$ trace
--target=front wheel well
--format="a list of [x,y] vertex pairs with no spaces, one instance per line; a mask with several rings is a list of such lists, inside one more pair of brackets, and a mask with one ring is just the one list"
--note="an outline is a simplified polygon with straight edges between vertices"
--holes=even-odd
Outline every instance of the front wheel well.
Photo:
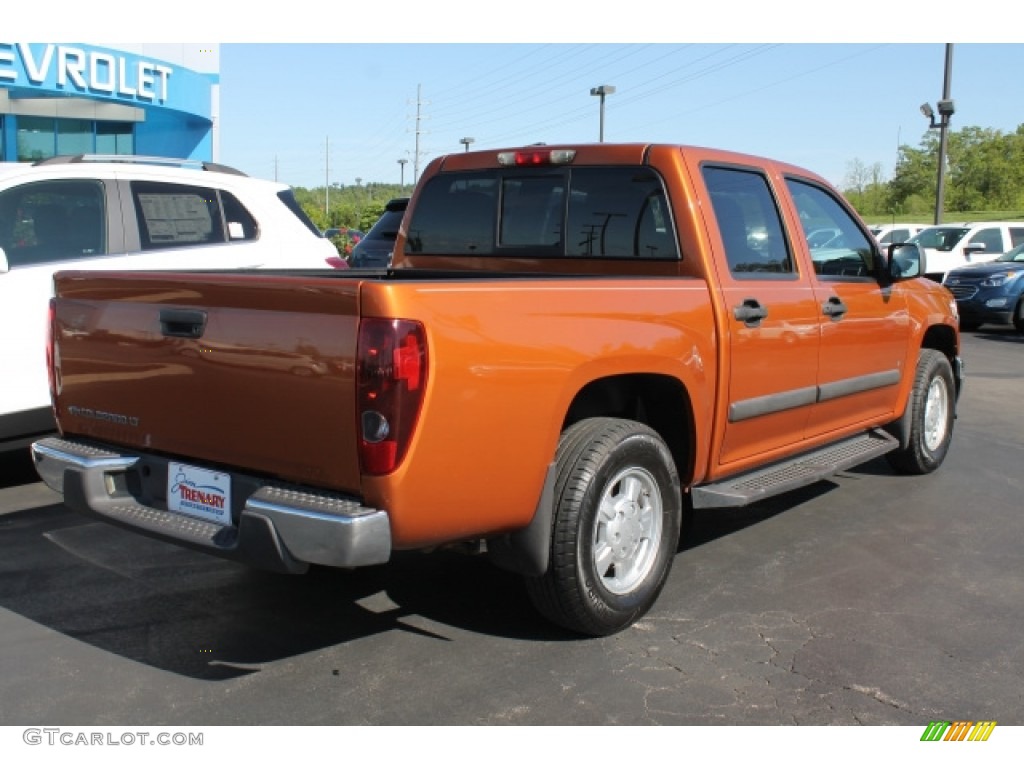
[[[955,331],[947,325],[934,325],[927,329],[921,344],[921,349],[933,349],[940,352],[946,356],[955,372],[959,370],[956,362],[959,352]],[[959,376],[955,376],[956,395],[959,395],[962,382]]]

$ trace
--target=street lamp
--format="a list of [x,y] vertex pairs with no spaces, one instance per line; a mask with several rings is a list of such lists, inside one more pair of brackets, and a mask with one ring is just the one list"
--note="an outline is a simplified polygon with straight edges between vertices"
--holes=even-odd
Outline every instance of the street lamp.
[[469,150],[469,145],[476,140],[472,137],[465,137],[460,139],[460,143],[465,146],[465,151],[468,152]]
[[404,168],[408,160],[404,158],[396,160],[400,166],[401,191],[404,192]]
[[955,111],[955,103],[950,97],[950,88],[953,44],[946,44],[943,96],[936,104],[940,119],[936,120],[935,111],[930,104],[926,102],[920,106],[920,111],[930,122],[929,129],[939,128],[940,138],[938,156],[936,199],[934,218],[934,225],[940,225],[944,207],[944,191],[945,161],[947,145],[947,132],[950,119]]
[[600,97],[599,113],[600,117],[599,128],[599,141],[604,142],[604,128],[605,96],[615,93],[615,87],[610,85],[601,85],[590,89],[590,95]]

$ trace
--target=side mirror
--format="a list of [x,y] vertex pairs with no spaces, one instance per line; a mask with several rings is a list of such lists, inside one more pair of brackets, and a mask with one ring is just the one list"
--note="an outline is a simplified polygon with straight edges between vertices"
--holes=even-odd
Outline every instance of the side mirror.
[[894,282],[919,277],[927,273],[925,252],[915,243],[896,243],[888,246],[885,250],[885,257],[888,267],[888,276]]
[[8,272],[10,268],[9,262],[5,252],[2,247],[0,250],[0,275]]
[[987,248],[986,244],[982,242],[972,242],[964,246],[964,254],[967,255],[977,253],[985,252]]

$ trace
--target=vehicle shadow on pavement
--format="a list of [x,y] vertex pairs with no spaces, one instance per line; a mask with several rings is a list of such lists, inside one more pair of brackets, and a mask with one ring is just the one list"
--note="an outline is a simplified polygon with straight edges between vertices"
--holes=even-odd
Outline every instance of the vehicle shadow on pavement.
[[677,552],[682,552],[704,545],[762,522],[832,491],[838,485],[830,480],[821,480],[809,486],[791,491],[744,507],[712,509],[690,510],[685,521]]
[[973,336],[980,337],[987,340],[1012,343],[1024,343],[1024,334],[1017,332],[1015,328],[1011,327],[1007,328],[987,328],[983,330],[971,332]]
[[5,451],[0,452],[0,488],[4,488],[19,485],[24,485],[39,482],[39,477],[35,470],[29,450],[24,449]]
[[[434,642],[457,642],[464,632],[516,639],[565,642],[584,639],[546,623],[532,607],[521,578],[494,567],[485,556],[454,549],[425,553],[397,553],[387,565],[350,570],[315,568],[302,577],[271,574],[128,532],[105,523],[85,519],[57,503],[0,516],[0,606],[64,635],[139,663],[196,679],[227,680],[260,671],[261,665],[392,631],[410,633]],[[697,510],[688,522],[678,549],[679,553],[722,539],[830,492],[836,484],[825,481],[741,509]],[[876,472],[889,471],[883,460],[877,465]],[[871,474],[871,464],[857,469]]]
[[495,567],[484,557],[443,550],[432,554],[398,553],[388,565],[351,570],[313,569],[303,577],[270,574],[127,532],[107,524],[84,519],[58,504],[0,516],[0,606],[54,631],[140,663],[198,679],[224,680],[256,672],[262,664],[392,631],[412,633],[436,642],[451,642],[466,632],[543,641],[575,638],[545,623],[533,610],[520,578]]

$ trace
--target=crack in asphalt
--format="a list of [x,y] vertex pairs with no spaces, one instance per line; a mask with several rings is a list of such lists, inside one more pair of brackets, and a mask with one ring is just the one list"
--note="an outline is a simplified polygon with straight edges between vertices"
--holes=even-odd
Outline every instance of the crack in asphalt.
[[[835,702],[836,694],[851,693],[909,716],[921,713],[876,686],[820,678],[801,669],[799,659],[812,643],[837,639],[834,634],[814,631],[822,618],[838,609],[826,609],[803,618],[780,612],[760,614],[731,613],[700,622],[690,619],[656,619],[648,616],[638,630],[657,633],[658,625],[668,624],[671,647],[648,646],[639,653],[643,663],[628,676],[642,688],[643,714],[652,723],[704,720],[736,722],[735,708],[743,708],[755,715],[751,720],[761,722],[756,713],[770,711],[781,714],[809,695],[815,698],[803,716],[786,712],[786,722],[822,722],[813,712],[820,707],[830,714],[827,721],[869,724],[878,720],[849,703]],[[669,670],[679,678],[668,683],[643,678]],[[768,671],[765,675],[741,668],[748,665]],[[702,635],[715,632],[718,640],[712,641]],[[735,677],[723,688],[721,682]],[[786,677],[780,678],[772,672],[781,672]],[[722,663],[728,658],[728,670]],[[759,655],[758,648],[768,652]]]

